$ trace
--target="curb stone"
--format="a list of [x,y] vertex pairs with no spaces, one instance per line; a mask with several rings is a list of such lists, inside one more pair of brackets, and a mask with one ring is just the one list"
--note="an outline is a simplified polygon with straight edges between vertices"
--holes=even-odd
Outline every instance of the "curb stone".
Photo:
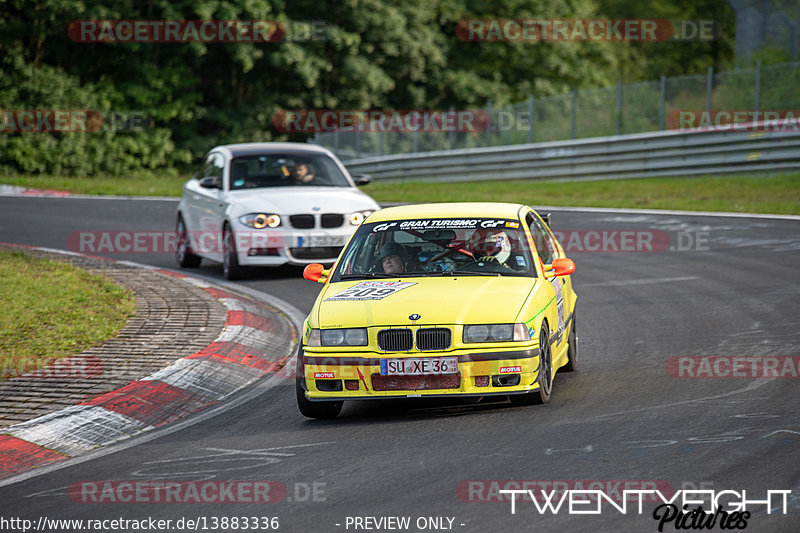
[[33,254],[54,257],[69,257],[78,266],[104,275],[132,290],[137,298],[138,310],[117,337],[70,358],[80,361],[86,375],[80,379],[44,377],[34,372],[0,382],[0,424],[11,419],[12,425],[0,428],[0,480],[34,468],[69,459],[135,435],[176,421],[211,405],[267,375],[281,371],[290,354],[298,335],[290,320],[279,310],[249,297],[184,274],[130,263],[40,248],[23,247]]

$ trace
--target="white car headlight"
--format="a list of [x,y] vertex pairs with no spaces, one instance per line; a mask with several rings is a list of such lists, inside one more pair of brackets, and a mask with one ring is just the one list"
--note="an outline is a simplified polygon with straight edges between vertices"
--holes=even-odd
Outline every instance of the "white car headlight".
[[523,323],[509,324],[491,324],[465,325],[463,331],[463,343],[494,342],[529,341],[530,337],[528,330]]
[[279,215],[266,213],[252,213],[239,217],[239,221],[246,226],[256,229],[262,229],[266,227],[273,228],[281,225],[281,219]]
[[363,210],[361,211],[357,211],[352,213],[349,218],[351,225],[358,226],[374,211],[370,210]]
[[366,328],[343,328],[341,329],[315,329],[311,331],[308,341],[308,346],[366,346],[368,342],[367,332]]

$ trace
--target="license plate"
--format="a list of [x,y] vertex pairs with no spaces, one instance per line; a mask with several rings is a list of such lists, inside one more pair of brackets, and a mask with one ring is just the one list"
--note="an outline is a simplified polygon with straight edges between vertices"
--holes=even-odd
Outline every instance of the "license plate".
[[413,358],[391,359],[381,359],[380,364],[381,375],[399,376],[418,375],[427,375],[458,374],[458,357],[441,357],[439,358]]
[[333,235],[334,236],[326,235],[313,235],[309,236],[300,236],[297,238],[298,242],[298,247],[319,247],[340,246],[344,246],[345,237]]

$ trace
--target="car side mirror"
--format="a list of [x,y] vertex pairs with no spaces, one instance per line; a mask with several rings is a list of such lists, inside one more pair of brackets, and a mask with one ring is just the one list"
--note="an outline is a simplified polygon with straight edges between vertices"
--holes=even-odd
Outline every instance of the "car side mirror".
[[560,258],[553,260],[552,264],[546,267],[546,273],[551,277],[555,277],[569,275],[575,272],[576,268],[574,261],[568,258]]
[[215,177],[205,177],[200,180],[199,184],[201,188],[213,189],[220,189],[219,179]]
[[364,186],[368,184],[372,181],[372,177],[366,174],[351,174],[352,178],[357,186]]
[[305,266],[303,273],[303,277],[308,280],[317,282],[321,283],[325,283],[330,272],[330,270],[325,270],[323,265],[318,263],[313,263]]
[[540,216],[543,221],[549,226],[550,226],[551,218],[551,213],[543,213],[545,214],[539,213]]

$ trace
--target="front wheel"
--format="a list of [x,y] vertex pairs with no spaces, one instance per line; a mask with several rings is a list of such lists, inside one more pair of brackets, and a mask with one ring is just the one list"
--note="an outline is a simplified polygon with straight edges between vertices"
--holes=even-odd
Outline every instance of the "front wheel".
[[303,365],[301,364],[302,350],[302,346],[298,346],[296,373],[296,395],[298,407],[302,415],[309,418],[320,419],[333,419],[338,416],[343,406],[343,401],[334,401],[312,402],[305,395],[305,391],[301,385],[301,381],[304,377]]
[[176,261],[180,267],[187,268],[195,268],[199,266],[202,258],[194,254],[191,247],[188,232],[184,220],[179,213],[176,223],[176,230],[177,238],[175,255]]
[[537,379],[537,383],[539,387],[538,391],[520,395],[510,395],[511,403],[518,405],[525,405],[544,404],[549,402],[551,397],[553,381],[552,354],[549,338],[549,332],[545,323],[540,330],[539,347],[539,370]]
[[244,270],[239,264],[234,235],[230,227],[226,224],[223,229],[223,274],[226,279],[231,280],[241,279],[244,275]]
[[568,341],[568,350],[567,354],[568,358],[568,363],[562,368],[566,371],[569,372],[577,370],[578,366],[578,339],[576,331],[576,316],[573,311],[572,324]]

